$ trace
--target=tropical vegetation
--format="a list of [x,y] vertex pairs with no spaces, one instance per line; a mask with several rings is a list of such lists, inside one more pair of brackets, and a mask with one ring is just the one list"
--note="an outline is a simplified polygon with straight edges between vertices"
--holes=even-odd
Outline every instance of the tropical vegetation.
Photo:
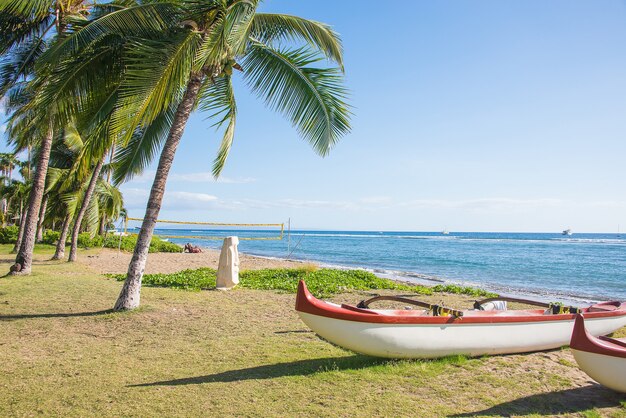
[[[6,0],[0,3],[0,54],[0,91],[9,111],[7,138],[17,153],[32,149],[33,174],[29,176],[28,205],[20,221],[22,237],[13,271],[25,274],[30,273],[34,243],[45,225],[48,207],[54,207],[53,219],[60,232],[60,243],[71,236],[69,261],[74,261],[81,231],[99,232],[123,210],[113,188],[141,172],[158,156],[158,164],[145,215],[123,288],[114,307],[119,310],[139,307],[142,276],[171,165],[190,115],[195,111],[204,112],[213,125],[224,132],[212,167],[216,178],[223,169],[234,140],[237,109],[232,79],[240,75],[251,91],[288,120],[319,155],[325,156],[350,127],[347,93],[343,85],[342,46],[338,34],[325,24],[289,15],[257,12],[259,0],[115,0],[106,3],[72,0]],[[64,245],[59,243],[55,258],[64,257]],[[99,231],[93,229],[99,218]]]
[[[239,287],[260,290],[270,290],[288,293],[296,293],[299,280],[306,280],[308,289],[317,297],[326,297],[344,292],[355,291],[380,290],[393,290],[425,295],[431,295],[435,293],[460,294],[476,297],[496,296],[494,294],[478,288],[451,285],[447,286],[440,285],[432,287],[414,284],[404,283],[378,277],[373,273],[363,270],[343,270],[326,268],[318,269],[314,267],[304,267],[302,268],[283,268],[252,270],[242,271],[239,276],[240,280]],[[144,275],[143,284],[150,286],[167,287],[195,291],[216,288],[216,270],[209,268],[198,268],[168,274],[162,273]],[[120,281],[125,280],[126,276],[119,274],[112,274],[108,276]]]

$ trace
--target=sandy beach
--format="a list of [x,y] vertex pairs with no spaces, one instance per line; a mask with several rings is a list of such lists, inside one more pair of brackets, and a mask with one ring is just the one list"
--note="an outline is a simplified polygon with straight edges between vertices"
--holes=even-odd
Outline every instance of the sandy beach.
[[[146,274],[159,273],[172,273],[187,269],[194,269],[205,267],[217,269],[219,258],[219,250],[203,249],[202,253],[193,254],[189,253],[149,253],[146,269]],[[84,264],[97,273],[112,274],[126,272],[133,254],[105,248],[98,251],[92,251],[85,253],[79,253],[78,261]],[[258,257],[240,253],[240,270],[251,270],[271,268],[296,268],[304,266],[304,262]]]

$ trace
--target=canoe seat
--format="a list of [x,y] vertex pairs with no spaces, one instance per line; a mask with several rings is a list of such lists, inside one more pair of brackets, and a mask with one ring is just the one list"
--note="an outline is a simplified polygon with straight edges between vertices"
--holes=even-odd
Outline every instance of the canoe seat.
[[600,312],[613,311],[619,309],[619,308],[621,304],[620,302],[607,302],[603,303],[595,304],[589,307],[588,312]]
[[351,305],[345,304],[341,304],[341,308],[360,313],[379,315],[379,313],[371,310],[369,309],[362,309]]
[[599,339],[618,346],[621,347],[626,348],[626,339],[621,338],[621,339],[612,338],[604,336],[599,336]]

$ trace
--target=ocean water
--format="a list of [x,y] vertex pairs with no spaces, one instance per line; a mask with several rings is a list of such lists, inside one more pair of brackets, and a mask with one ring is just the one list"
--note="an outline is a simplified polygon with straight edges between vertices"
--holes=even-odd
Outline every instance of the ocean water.
[[[465,233],[401,232],[291,231],[289,241],[287,235],[281,241],[241,241],[239,247],[241,252],[269,257],[288,258],[313,261],[336,267],[368,269],[381,276],[430,284],[437,282],[454,283],[479,286],[504,294],[532,295],[541,299],[571,301],[626,300],[626,234],[575,234],[571,236],[543,233]],[[226,236],[230,235],[262,237],[276,236],[276,231],[252,231],[157,229],[157,235]],[[219,248],[222,241],[170,237],[170,241],[182,244],[189,242],[204,247]]]

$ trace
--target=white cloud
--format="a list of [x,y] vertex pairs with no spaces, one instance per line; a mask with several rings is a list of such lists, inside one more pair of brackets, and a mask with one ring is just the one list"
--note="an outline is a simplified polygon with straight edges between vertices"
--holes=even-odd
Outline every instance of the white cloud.
[[591,201],[593,202],[588,202],[588,206],[590,206],[596,208],[602,208],[619,209],[621,208],[626,209],[626,202],[621,201]]
[[[168,182],[180,182],[203,183],[241,184],[246,184],[256,182],[257,180],[251,177],[235,178],[227,177],[223,176],[216,180],[213,176],[212,173],[207,171],[208,172],[184,173],[169,173]],[[146,170],[140,175],[134,177],[130,182],[133,183],[151,183],[154,179],[156,172],[155,170]]]
[[544,207],[552,207],[561,205],[565,203],[563,200],[547,198],[529,199],[495,198],[480,198],[478,199],[454,200],[424,199],[418,199],[402,203],[398,206],[416,209],[460,209],[474,211],[492,211],[515,210],[513,211],[528,210]]
[[203,193],[198,193],[179,191],[172,192],[165,192],[165,200],[175,202],[197,202],[201,203],[214,202],[219,199],[215,196]]
[[[182,191],[166,191],[163,201],[162,208],[181,210],[190,210],[205,209],[223,207],[224,205],[217,196],[204,193],[198,193]],[[128,188],[124,187],[122,191],[124,196],[125,206],[132,212],[139,211],[145,209],[149,195],[149,189],[135,188]]]
[[184,173],[175,173],[170,176],[171,181],[180,181],[202,183],[214,183],[237,184],[243,184],[256,182],[255,178],[248,177],[242,178],[233,178],[222,176],[217,179],[214,178],[212,173],[207,171],[208,172]]
[[279,208],[302,209],[323,209],[346,210],[357,210],[360,205],[349,201],[312,200],[296,199],[279,199],[270,201],[251,199],[238,199],[224,203],[235,209],[266,209]]
[[389,204],[393,201],[390,197],[384,196],[369,196],[371,197],[366,197],[359,199],[359,202],[366,204]]

